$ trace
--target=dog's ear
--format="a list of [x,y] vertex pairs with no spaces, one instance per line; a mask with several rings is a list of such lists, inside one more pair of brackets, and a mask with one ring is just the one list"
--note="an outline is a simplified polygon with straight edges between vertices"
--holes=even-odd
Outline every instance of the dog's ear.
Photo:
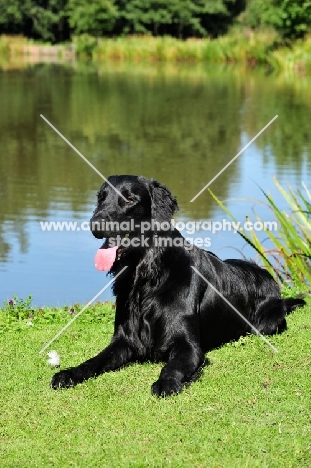
[[167,221],[171,220],[175,212],[177,212],[179,209],[176,198],[172,195],[168,188],[153,179],[149,179],[149,191],[151,198],[151,215],[153,219],[160,222]]

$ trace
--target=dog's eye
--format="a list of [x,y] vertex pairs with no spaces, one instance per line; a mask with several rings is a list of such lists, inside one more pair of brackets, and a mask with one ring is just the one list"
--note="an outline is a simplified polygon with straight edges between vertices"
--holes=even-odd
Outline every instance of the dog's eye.
[[106,197],[106,193],[99,193],[98,196],[98,200],[101,204],[102,203],[105,201]]

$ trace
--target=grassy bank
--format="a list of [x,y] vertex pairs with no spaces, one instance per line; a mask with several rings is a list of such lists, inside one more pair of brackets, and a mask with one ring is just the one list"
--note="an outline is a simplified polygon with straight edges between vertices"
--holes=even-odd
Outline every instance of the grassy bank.
[[[2,389],[0,397],[2,411],[0,445],[5,467],[51,466],[108,467],[231,467],[307,467],[311,464],[309,396],[309,371],[311,363],[309,349],[311,334],[310,320],[311,306],[298,310],[288,318],[288,331],[270,339],[279,352],[275,355],[259,337],[250,336],[209,353],[210,363],[199,380],[178,396],[167,399],[158,399],[150,395],[150,385],[156,380],[161,368],[161,364],[134,365],[120,371],[107,374],[66,391],[54,392],[48,386],[54,370],[46,363],[47,355],[39,355],[40,350],[78,310],[79,306],[61,309],[34,309],[28,301],[15,301],[0,310],[0,322],[2,326],[0,363],[2,371]],[[98,304],[84,312],[52,346],[61,356],[61,369],[76,364],[98,352],[108,343],[112,332],[113,312],[110,304]]]
[[275,32],[256,32],[248,30],[244,32],[232,33],[217,39],[190,39],[183,41],[168,37],[157,37],[141,36],[121,37],[114,39],[95,38],[87,35],[76,36],[72,44],[54,46],[38,44],[19,37],[9,37],[1,36],[0,41],[0,55],[12,56],[21,55],[40,58],[49,57],[58,57],[62,59],[77,57],[91,58],[95,61],[113,60],[137,62],[167,62],[171,63],[182,62],[215,63],[244,63],[254,66],[260,64],[268,65],[274,69],[304,73],[311,73],[311,37],[302,41],[298,41],[290,46],[282,45]]

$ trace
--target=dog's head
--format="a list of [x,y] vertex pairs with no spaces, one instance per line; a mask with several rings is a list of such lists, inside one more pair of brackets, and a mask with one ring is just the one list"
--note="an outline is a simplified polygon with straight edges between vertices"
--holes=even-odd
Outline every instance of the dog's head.
[[147,222],[156,221],[160,223],[165,222],[170,222],[174,214],[178,209],[177,201],[166,187],[153,179],[148,179],[142,176],[121,175],[119,176],[112,176],[103,184],[98,193],[98,199],[96,208],[90,221],[91,225],[91,231],[96,238],[104,238],[115,237],[118,235],[123,236],[128,233],[127,226],[129,226],[129,231],[137,233],[141,233],[141,222]]

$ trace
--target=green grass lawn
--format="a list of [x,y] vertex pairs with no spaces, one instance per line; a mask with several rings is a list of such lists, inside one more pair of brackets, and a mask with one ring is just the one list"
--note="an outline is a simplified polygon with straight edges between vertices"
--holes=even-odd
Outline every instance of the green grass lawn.
[[[50,309],[39,312],[29,319],[20,313],[12,320],[9,309],[0,311],[0,322],[2,326],[0,363],[1,371],[0,465],[7,467],[203,467],[211,468],[272,467],[311,467],[311,415],[310,380],[311,306],[296,311],[288,319],[288,331],[270,339],[279,351],[276,355],[259,337],[250,336],[209,353],[210,365],[206,367],[200,380],[183,391],[180,395],[165,399],[158,399],[150,395],[150,386],[157,378],[161,368],[160,364],[135,365],[86,382],[70,390],[55,391],[48,388],[53,371],[46,361],[46,353],[39,355],[39,351],[61,328],[71,317],[68,310],[57,311]],[[57,350],[61,357],[61,368],[77,364],[101,350],[111,339],[113,314],[109,305],[93,307],[81,315],[50,348]]]

